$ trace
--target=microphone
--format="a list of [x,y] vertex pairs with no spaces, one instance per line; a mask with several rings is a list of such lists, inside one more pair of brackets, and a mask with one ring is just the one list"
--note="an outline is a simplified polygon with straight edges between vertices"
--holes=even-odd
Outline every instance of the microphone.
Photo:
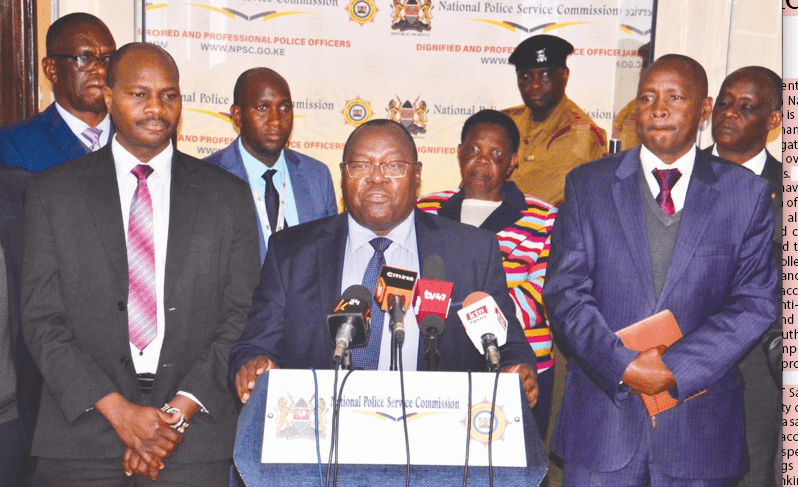
[[367,288],[361,285],[353,285],[346,289],[341,298],[327,318],[328,330],[328,336],[335,347],[334,360],[339,363],[347,349],[358,348],[366,346],[370,335],[370,317],[371,293]]
[[493,298],[486,293],[477,291],[467,296],[462,309],[458,311],[464,330],[474,345],[486,358],[492,371],[498,369],[500,360],[499,347],[506,343],[507,335],[507,321]]
[[400,269],[383,265],[382,269],[375,288],[374,298],[380,305],[381,310],[390,312],[390,328],[393,332],[397,346],[401,349],[405,336],[404,316],[410,304],[413,290],[416,280],[417,272]]
[[446,275],[443,260],[439,255],[433,255],[425,259],[422,268],[422,278],[417,281],[413,297],[414,309],[421,333],[426,343],[427,371],[436,371],[439,355],[438,348],[440,340],[444,330],[444,322],[447,317],[453,289],[453,283],[445,281]]

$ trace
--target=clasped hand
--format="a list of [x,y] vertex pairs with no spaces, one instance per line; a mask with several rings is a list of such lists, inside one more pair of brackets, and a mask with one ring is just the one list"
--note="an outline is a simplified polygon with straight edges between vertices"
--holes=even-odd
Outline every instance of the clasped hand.
[[633,390],[632,394],[644,394],[652,396],[669,390],[677,386],[675,378],[662,359],[663,353],[667,350],[666,346],[662,345],[639,353],[637,357],[630,362],[622,377],[622,381]]

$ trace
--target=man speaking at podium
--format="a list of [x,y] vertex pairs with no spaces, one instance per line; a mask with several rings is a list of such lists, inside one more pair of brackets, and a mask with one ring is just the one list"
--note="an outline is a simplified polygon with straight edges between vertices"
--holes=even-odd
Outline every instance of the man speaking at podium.
[[[365,123],[353,131],[345,145],[341,167],[342,191],[346,211],[339,215],[289,228],[272,236],[246,329],[230,356],[230,383],[242,402],[247,402],[258,374],[273,368],[334,368],[333,346],[327,336],[326,317],[345,288],[363,281],[371,260],[383,258],[387,265],[417,272],[428,257],[438,255],[442,258],[449,281],[454,283],[451,306],[440,343],[439,371],[483,371],[486,362],[464,331],[456,312],[470,293],[483,290],[495,299],[508,321],[507,343],[502,347],[502,371],[520,373],[530,407],[537,401],[534,353],[527,343],[508,294],[497,241],[492,233],[414,210],[416,194],[421,182],[421,167],[413,139],[403,126],[390,120],[378,119]],[[353,364],[358,368],[387,370],[389,361],[380,351],[391,337],[387,318],[381,326],[373,303],[370,347],[353,351]],[[407,336],[402,354],[405,370],[425,370],[424,344],[419,342],[418,326],[407,325]],[[377,354],[372,361],[362,355]]]

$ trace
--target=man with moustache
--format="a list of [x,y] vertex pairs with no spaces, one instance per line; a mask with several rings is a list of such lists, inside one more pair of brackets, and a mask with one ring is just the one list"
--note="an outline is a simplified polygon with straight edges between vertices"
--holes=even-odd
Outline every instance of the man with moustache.
[[543,200],[554,206],[559,206],[563,198],[565,176],[574,167],[601,157],[607,154],[606,133],[593,122],[588,115],[564,94],[570,73],[566,63],[567,57],[575,51],[573,45],[561,38],[545,34],[531,37],[520,43],[507,61],[515,67],[518,89],[525,104],[503,110],[517,125],[521,135],[521,141],[518,153],[519,163],[511,178],[524,194]]
[[84,13],[73,13],[60,18],[51,25],[46,35],[46,55],[42,60],[42,66],[45,77],[50,81],[55,101],[41,113],[16,124],[0,128],[0,163],[22,167],[33,172],[38,172],[105,146],[113,135],[113,127],[103,99],[103,91],[108,63],[116,48],[114,40],[107,26],[95,16]]
[[[743,381],[736,362],[756,342],[778,314],[777,277],[769,243],[774,229],[768,184],[746,169],[695,150],[697,126],[710,117],[712,105],[704,69],[690,57],[672,54],[658,59],[641,77],[637,95],[637,126],[642,145],[573,170],[566,179],[566,196],[554,225],[544,298],[554,332],[571,352],[562,407],[555,428],[552,450],[564,460],[564,486],[732,486],[747,467],[743,409]],[[684,337],[668,348],[663,346],[638,353],[624,347],[615,332],[665,309],[672,312]],[[637,394],[653,395],[667,391],[679,404],[650,418]]]
[[34,480],[35,485],[81,486],[140,485],[156,478],[159,485],[228,485],[237,412],[226,386],[227,360],[231,347],[243,329],[257,277],[258,261],[256,213],[245,183],[219,169],[175,150],[171,143],[181,112],[178,66],[167,52],[153,44],[133,43],[122,47],[110,61],[104,98],[117,130],[111,145],[32,177],[26,189],[22,290],[23,310],[23,335],[46,381],[32,450],[39,458]]
[[[470,292],[483,291],[494,297],[508,321],[507,343],[501,349],[501,370],[520,373],[531,408],[537,400],[537,387],[534,370],[535,354],[527,344],[514,312],[501,264],[498,243],[494,234],[415,210],[416,194],[421,181],[421,167],[414,141],[403,125],[387,119],[375,119],[356,128],[346,142],[341,165],[342,191],[346,213],[283,230],[272,237],[246,329],[230,356],[230,384],[242,402],[246,402],[259,374],[273,368],[303,368],[332,369],[334,347],[327,336],[326,316],[346,288],[363,282],[374,293],[376,274],[369,283],[369,269],[378,272],[382,264],[418,272],[427,257],[438,255],[443,259],[447,280],[454,283],[452,303],[440,342],[439,371],[484,370],[485,360],[465,333],[456,312]],[[389,370],[391,330],[378,304],[372,300],[369,347],[352,350],[352,365],[369,370]],[[403,370],[425,370],[426,363],[423,344],[413,312],[406,315],[406,337],[402,352]]]
[[265,257],[268,241],[271,234],[286,227],[337,214],[335,195],[330,172],[326,165],[317,160],[286,148],[293,124],[293,106],[289,87],[285,79],[276,72],[268,68],[253,68],[241,74],[235,85],[231,113],[234,125],[240,130],[240,136],[226,148],[206,158],[210,162],[249,183],[258,213],[260,236],[261,262]]
[[[774,71],[760,66],[747,66],[734,71],[723,82],[713,108],[712,117],[712,132],[715,144],[703,151],[748,168],[768,182],[775,225],[771,240],[776,265],[781,269],[782,186],[782,164],[766,150],[768,133],[779,126],[782,120],[782,80]],[[782,320],[780,315],[759,342],[745,354],[739,366],[745,383],[744,399],[745,403],[746,435],[751,468],[741,480],[740,485],[754,487],[775,485],[777,478],[772,467],[776,459],[781,430],[782,402],[780,383],[769,379],[769,356],[780,382],[781,367],[781,336]]]

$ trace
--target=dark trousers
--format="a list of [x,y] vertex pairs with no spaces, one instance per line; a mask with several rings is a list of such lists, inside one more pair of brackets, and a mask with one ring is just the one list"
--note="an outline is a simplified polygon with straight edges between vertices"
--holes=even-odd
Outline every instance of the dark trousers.
[[30,450],[23,426],[18,418],[0,424],[0,487],[15,487],[24,486],[32,471],[31,459],[29,454]]
[[179,464],[166,460],[164,469],[160,472],[158,480],[154,482],[148,478],[137,476],[127,477],[122,469],[122,458],[95,460],[86,460],[39,458],[33,480],[33,487],[139,487],[143,486],[176,487],[229,487],[230,460],[189,464]]
[[547,432],[551,413],[554,382],[555,376],[554,371],[554,367],[539,373],[537,378],[539,390],[538,402],[533,410],[533,415],[541,438],[544,443],[546,442]]

